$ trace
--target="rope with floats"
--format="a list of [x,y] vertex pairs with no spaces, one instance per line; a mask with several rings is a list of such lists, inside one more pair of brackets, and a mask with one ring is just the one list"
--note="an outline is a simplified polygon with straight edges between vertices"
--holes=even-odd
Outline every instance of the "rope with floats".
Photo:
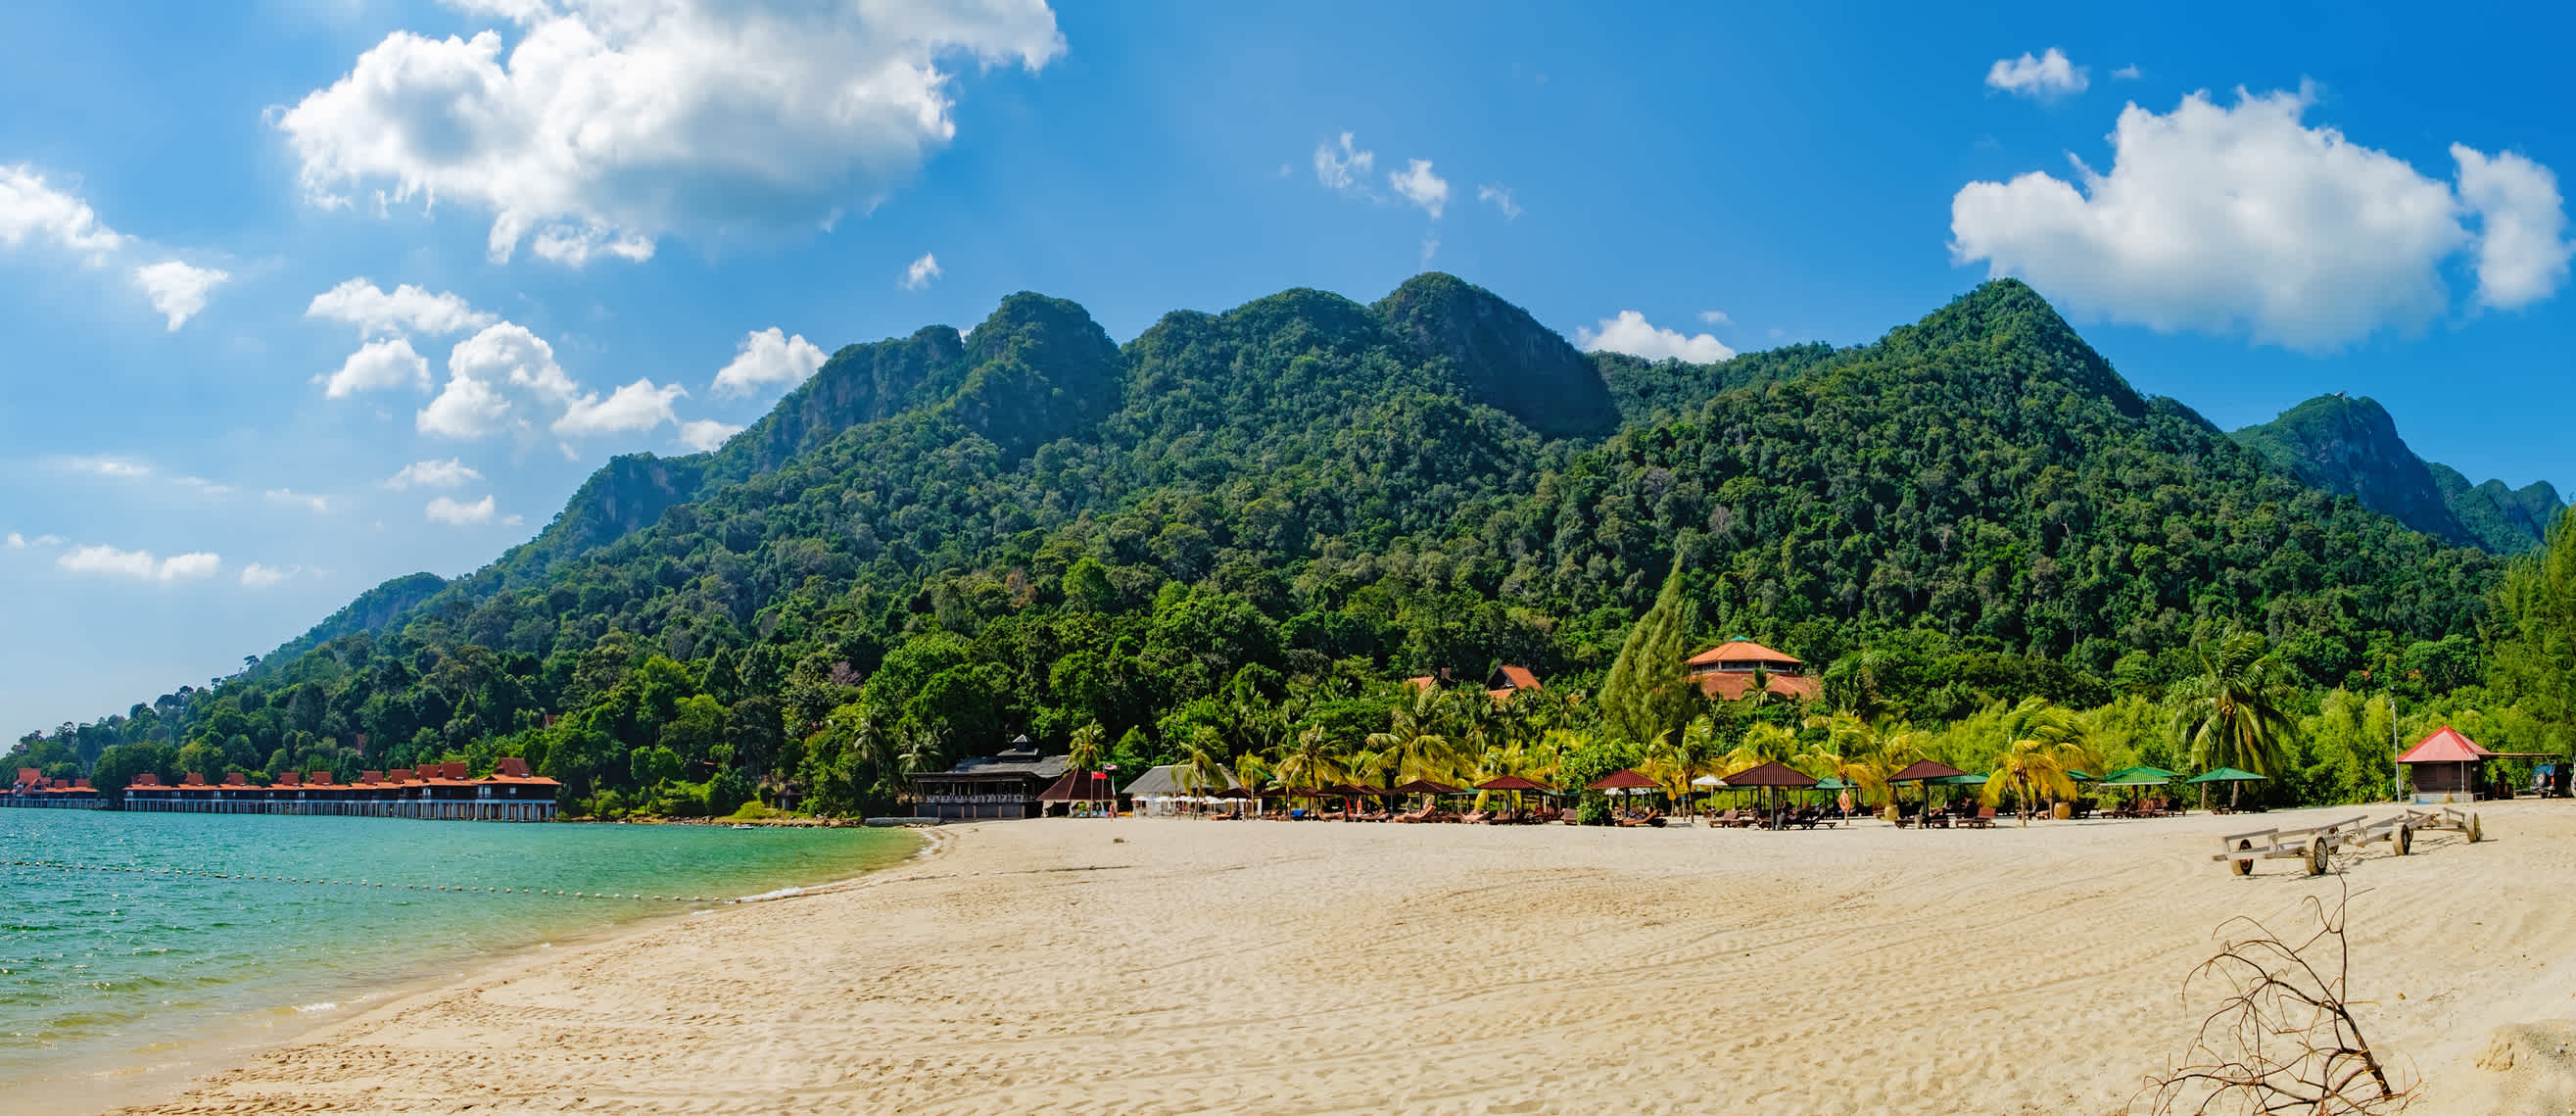
[[[788,896],[778,892],[738,898],[579,891],[560,889],[418,884],[364,879],[328,879],[136,866],[93,865],[30,859],[0,860],[0,865],[62,871],[200,878],[218,880],[429,892],[537,895],[594,900],[669,902],[704,904],[740,904]],[[788,893],[798,893],[804,889],[786,889]]]

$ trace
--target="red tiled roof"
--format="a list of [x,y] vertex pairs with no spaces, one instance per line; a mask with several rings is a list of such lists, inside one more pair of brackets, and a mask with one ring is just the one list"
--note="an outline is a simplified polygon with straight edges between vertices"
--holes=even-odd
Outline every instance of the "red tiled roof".
[[1404,684],[1410,689],[1417,692],[1429,689],[1437,685],[1438,681],[1435,676],[1421,676],[1406,679]]
[[1753,662],[1794,666],[1802,664],[1800,660],[1750,640],[1737,639],[1726,642],[1693,656],[1687,660],[1687,665],[1697,666],[1728,662]]
[[1541,689],[1540,682],[1530,670],[1525,667],[1506,665],[1498,668],[1506,684],[1503,689]]
[[2399,764],[2428,763],[2465,763],[2482,761],[2493,753],[2448,726],[2444,726],[2426,737],[2396,759]]
[[[1695,679],[1706,696],[1729,701],[1741,700],[1752,688],[1752,674],[1748,672],[1713,672],[1696,675]],[[1772,694],[1797,700],[1815,700],[1821,696],[1821,679],[1812,676],[1781,674],[1771,674],[1766,681],[1765,689]]]

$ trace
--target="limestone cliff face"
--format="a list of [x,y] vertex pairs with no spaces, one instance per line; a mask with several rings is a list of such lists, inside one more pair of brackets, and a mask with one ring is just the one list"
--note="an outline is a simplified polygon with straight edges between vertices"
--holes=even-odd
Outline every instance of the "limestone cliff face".
[[2427,534],[2502,555],[2535,548],[2566,505],[2552,485],[2539,481],[2516,491],[2495,480],[2475,485],[2453,468],[2424,461],[2401,439],[2386,409],[2370,398],[2330,395],[2308,400],[2269,423],[2236,431],[2233,437],[2314,487],[2352,497]]
[[2356,498],[2363,506],[2389,515],[2415,529],[2459,545],[2478,545],[2480,540],[2455,516],[2427,464],[2406,445],[2384,407],[2369,398],[2331,395],[2308,400],[2268,424],[2236,431],[2235,438],[2314,487]]

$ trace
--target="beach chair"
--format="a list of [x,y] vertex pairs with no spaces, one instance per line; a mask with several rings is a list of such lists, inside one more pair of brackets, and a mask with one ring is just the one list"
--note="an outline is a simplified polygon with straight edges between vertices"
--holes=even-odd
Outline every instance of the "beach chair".
[[1998,812],[1995,807],[1983,807],[1978,809],[1973,817],[1962,817],[1958,824],[1963,828],[1992,828]]

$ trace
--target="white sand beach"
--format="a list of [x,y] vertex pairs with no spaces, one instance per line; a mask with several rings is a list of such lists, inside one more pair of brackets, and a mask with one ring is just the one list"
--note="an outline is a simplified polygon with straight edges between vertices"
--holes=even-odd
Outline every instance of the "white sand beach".
[[[938,852],[836,893],[721,910],[513,963],[473,981],[394,1001],[205,1082],[152,1112],[1431,1112],[1712,1111],[1798,1113],[2118,1111],[2184,1045],[2196,1019],[2176,990],[2229,916],[2294,917],[2300,898],[2335,890],[2284,859],[2239,879],[2208,859],[2220,832],[2393,811],[2380,808],[1921,832],[1874,824],[1819,832],[1063,819],[947,827]],[[2352,995],[2373,1041],[2424,1078],[2422,1112],[2567,1112],[2576,992],[2576,925],[2563,889],[2576,865],[2576,805],[2532,802],[2483,806],[2487,842],[2429,833],[2402,859],[2378,847],[2352,867]],[[2507,1071],[2492,1038],[2525,1024]]]

